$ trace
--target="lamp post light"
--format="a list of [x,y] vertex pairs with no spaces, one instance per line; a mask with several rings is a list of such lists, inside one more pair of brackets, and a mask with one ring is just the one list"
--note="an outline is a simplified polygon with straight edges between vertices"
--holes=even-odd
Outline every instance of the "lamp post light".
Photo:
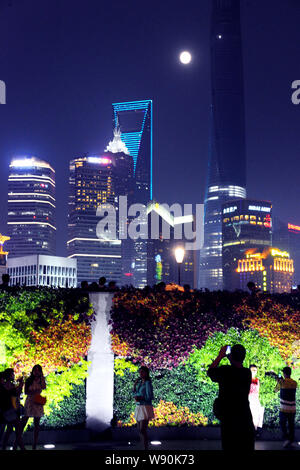
[[175,248],[175,258],[178,265],[178,285],[180,285],[181,281],[181,265],[183,261],[185,253],[185,251],[183,247],[179,246]]

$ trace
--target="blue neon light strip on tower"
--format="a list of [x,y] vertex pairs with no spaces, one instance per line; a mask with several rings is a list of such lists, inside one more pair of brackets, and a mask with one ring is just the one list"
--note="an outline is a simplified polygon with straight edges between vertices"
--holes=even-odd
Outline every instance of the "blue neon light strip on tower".
[[134,173],[135,173],[137,162],[139,155],[141,141],[142,137],[145,128],[146,118],[149,111],[150,113],[150,199],[152,199],[152,154],[153,150],[152,137],[152,100],[143,100],[139,101],[116,103],[112,104],[114,112],[114,121],[116,126],[118,122],[118,112],[122,113],[124,111],[129,111],[144,110],[144,114],[142,123],[139,129],[133,132],[127,132],[122,131],[121,136],[122,141],[124,142],[130,153],[133,159],[134,163]]

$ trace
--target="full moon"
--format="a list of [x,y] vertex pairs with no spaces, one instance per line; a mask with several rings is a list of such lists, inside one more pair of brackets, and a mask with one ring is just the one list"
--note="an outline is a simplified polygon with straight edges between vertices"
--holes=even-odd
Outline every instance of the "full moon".
[[181,63],[184,64],[189,64],[191,62],[192,58],[191,53],[187,51],[183,51],[182,53],[181,51],[179,58]]

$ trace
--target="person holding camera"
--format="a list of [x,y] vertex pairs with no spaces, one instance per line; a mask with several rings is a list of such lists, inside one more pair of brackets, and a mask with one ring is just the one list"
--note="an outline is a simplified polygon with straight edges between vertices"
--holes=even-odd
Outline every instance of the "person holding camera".
[[[248,398],[252,379],[250,369],[243,367],[243,362],[245,358],[246,352],[245,348],[240,344],[236,344],[231,349],[229,345],[222,347],[217,357],[210,366],[207,373],[211,380],[219,384],[219,395],[214,407],[215,413],[221,424],[221,433],[222,449],[232,451],[240,450],[249,451],[254,451],[255,441],[255,432]],[[231,364],[219,366],[220,361],[226,356]]]
[[292,446],[294,441],[295,433],[295,426],[296,404],[296,396],[297,382],[291,378],[291,367],[285,367],[282,372],[283,372],[283,378],[276,376],[277,384],[275,388],[275,392],[280,391],[280,413],[279,411],[280,426],[283,436],[284,442],[283,446],[286,448]]

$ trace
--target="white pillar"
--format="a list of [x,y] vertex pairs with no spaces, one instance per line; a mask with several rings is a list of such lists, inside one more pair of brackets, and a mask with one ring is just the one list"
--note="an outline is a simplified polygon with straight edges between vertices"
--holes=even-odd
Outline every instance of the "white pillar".
[[86,415],[87,413],[86,427],[91,430],[98,432],[103,431],[108,428],[113,417],[114,381],[114,355],[111,349],[110,331],[109,324],[113,293],[107,292],[93,292],[88,295],[93,306],[96,316],[95,320],[92,325],[92,337],[91,346],[88,355],[88,359],[91,363],[87,380],[86,391]]

